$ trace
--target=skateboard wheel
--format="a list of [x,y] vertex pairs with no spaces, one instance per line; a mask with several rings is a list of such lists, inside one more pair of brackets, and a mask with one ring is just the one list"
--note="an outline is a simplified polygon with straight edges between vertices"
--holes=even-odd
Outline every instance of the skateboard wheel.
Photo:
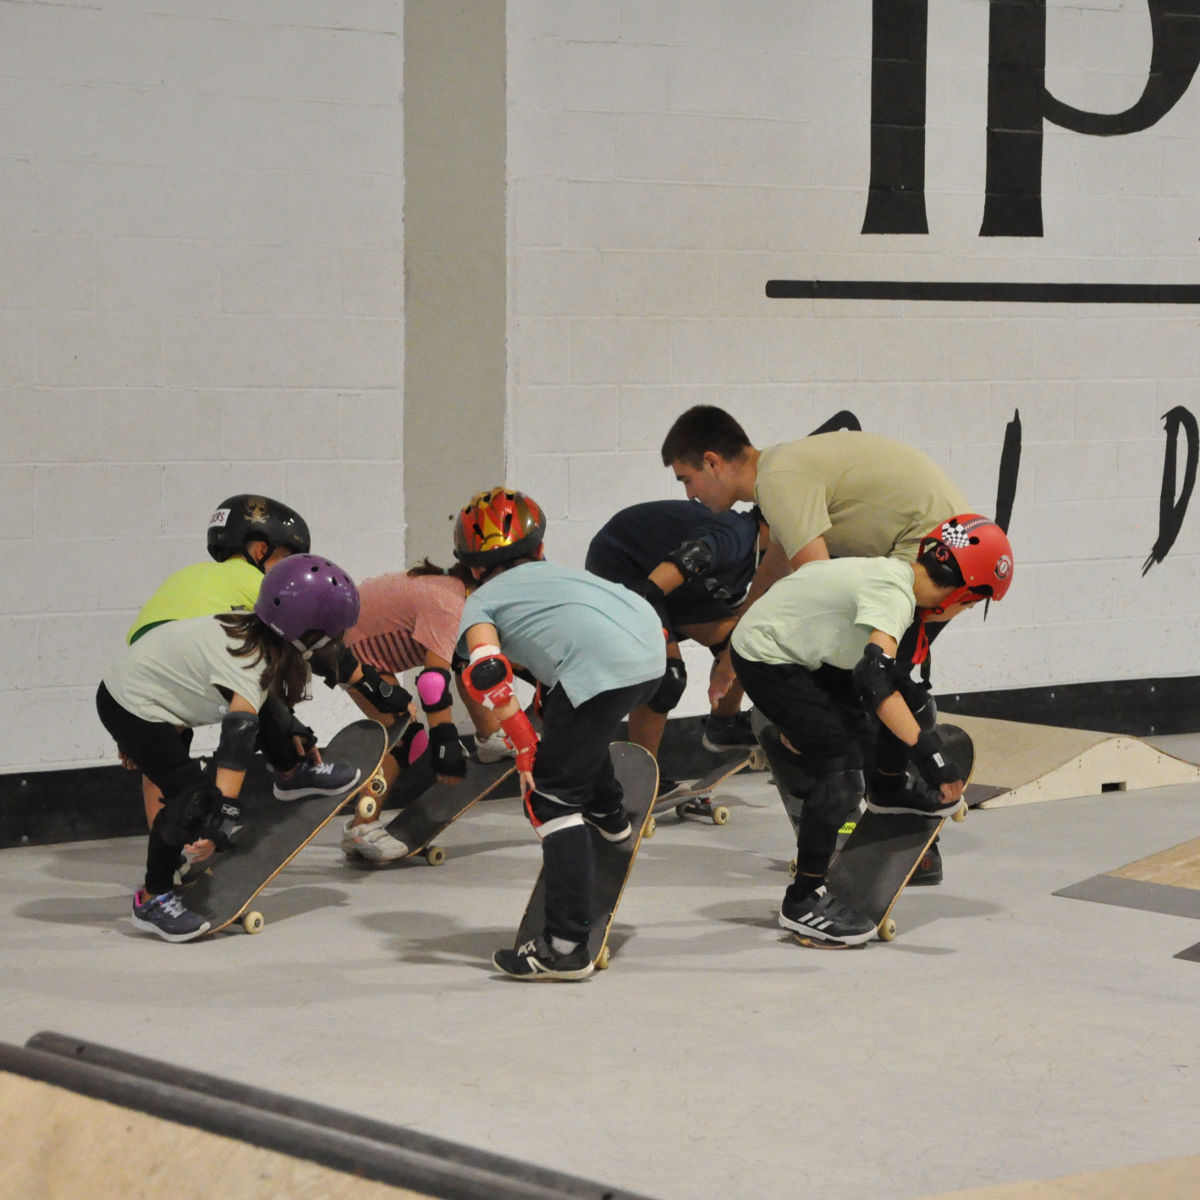
[[652,814],[648,816],[643,829],[643,838],[652,838],[656,831],[656,820]]
[[711,810],[711,819],[715,825],[724,825],[728,823],[730,815],[729,810],[724,806],[717,806]]
[[789,874],[794,878],[796,875],[798,867],[797,860],[794,858],[789,861]]
[[437,866],[444,863],[446,855],[443,847],[436,845],[431,845],[423,852],[423,856],[430,865]]
[[244,915],[241,923],[244,931],[248,934],[254,935],[260,933],[265,924],[265,920],[262,914],[257,911],[251,911]]
[[379,810],[377,801],[373,796],[363,795],[358,800],[356,806],[356,811],[359,817],[365,820],[371,820],[375,817]]
[[749,769],[756,772],[766,770],[769,764],[765,751],[760,747],[755,746],[750,752],[748,764]]
[[954,812],[951,819],[957,822],[961,822],[966,819],[967,811],[967,806],[965,800]]
[[368,787],[373,796],[377,797],[381,797],[387,792],[387,783],[383,775],[380,771],[376,771],[371,777],[369,781]]
[[879,940],[889,942],[895,939],[897,932],[897,928],[894,920],[889,917],[879,924],[877,931]]
[[604,945],[601,949],[595,960],[595,969],[604,970],[608,969],[610,961],[610,954],[608,946]]
[[687,806],[681,803],[676,805],[674,809],[675,814],[678,819],[682,820],[686,819],[687,811]]

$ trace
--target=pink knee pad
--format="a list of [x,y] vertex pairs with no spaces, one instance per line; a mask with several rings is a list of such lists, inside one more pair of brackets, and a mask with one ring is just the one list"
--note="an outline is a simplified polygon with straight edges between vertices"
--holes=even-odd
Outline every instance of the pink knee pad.
[[409,745],[408,760],[410,766],[413,763],[424,753],[428,746],[429,742],[428,734],[422,727],[412,739]]

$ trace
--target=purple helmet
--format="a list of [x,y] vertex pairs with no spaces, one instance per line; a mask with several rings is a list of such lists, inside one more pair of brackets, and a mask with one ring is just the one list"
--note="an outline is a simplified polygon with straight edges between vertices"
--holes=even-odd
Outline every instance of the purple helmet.
[[266,573],[254,607],[255,614],[280,636],[297,645],[307,632],[317,631],[326,638],[338,638],[357,621],[360,603],[357,586],[347,573],[329,560],[308,554],[291,555]]

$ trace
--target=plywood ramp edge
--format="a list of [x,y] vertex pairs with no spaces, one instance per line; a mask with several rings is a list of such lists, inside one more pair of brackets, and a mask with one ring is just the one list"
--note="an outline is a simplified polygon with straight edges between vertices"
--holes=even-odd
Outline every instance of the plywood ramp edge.
[[1200,783],[1200,765],[1168,754],[1137,737],[944,713],[944,719],[963,728],[974,740],[976,761],[972,783],[1002,790],[979,807],[1001,807],[1092,795],[1111,790],[1132,790],[1189,783]]
[[58,1200],[70,1196],[87,1196],[91,1200],[153,1200],[179,1192],[182,1180],[202,1181],[204,1193],[230,1200],[424,1200],[423,1194],[350,1175],[325,1166],[153,1116],[26,1077],[0,1072],[0,1143],[7,1147],[0,1159],[0,1195],[32,1200]]

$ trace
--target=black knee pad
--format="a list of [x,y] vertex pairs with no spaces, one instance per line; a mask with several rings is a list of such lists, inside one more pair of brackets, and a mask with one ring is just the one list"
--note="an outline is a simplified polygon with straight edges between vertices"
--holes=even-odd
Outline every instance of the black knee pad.
[[848,818],[857,813],[865,791],[865,778],[862,770],[855,768],[841,768],[824,771],[806,800],[806,810],[828,827],[838,830]]

